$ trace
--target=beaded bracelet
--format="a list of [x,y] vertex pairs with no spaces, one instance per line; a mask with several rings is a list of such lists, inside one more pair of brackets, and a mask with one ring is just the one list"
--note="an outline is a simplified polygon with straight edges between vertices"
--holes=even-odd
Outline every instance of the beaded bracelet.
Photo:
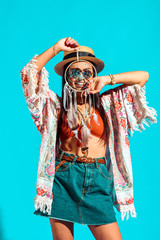
[[112,85],[116,84],[116,82],[114,76],[111,74],[109,74],[110,78],[111,78],[111,82],[110,85]]

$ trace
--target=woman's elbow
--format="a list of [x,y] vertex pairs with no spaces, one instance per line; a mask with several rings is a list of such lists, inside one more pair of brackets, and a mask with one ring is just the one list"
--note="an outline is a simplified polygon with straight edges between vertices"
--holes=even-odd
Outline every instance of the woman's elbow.
[[147,82],[149,78],[149,74],[146,70],[145,72],[145,77],[144,78],[146,81]]

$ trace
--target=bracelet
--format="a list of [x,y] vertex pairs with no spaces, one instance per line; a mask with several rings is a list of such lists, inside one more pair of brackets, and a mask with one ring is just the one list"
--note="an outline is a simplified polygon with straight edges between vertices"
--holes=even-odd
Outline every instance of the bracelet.
[[114,76],[111,74],[109,74],[110,78],[111,78],[111,82],[110,85],[112,85],[116,84],[116,82]]

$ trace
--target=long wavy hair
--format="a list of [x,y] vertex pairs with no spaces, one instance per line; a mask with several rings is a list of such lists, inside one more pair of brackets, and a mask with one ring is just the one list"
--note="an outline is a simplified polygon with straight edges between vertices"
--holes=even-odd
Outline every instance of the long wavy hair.
[[[93,96],[95,99],[94,98],[95,105],[95,109],[98,110],[102,118],[104,125],[104,130],[102,135],[100,139],[98,140],[101,141],[102,139],[106,142],[104,144],[108,141],[110,133],[110,127],[109,129],[108,119],[107,117],[101,101],[99,92],[94,94],[90,94],[91,96],[92,102],[91,100],[92,106],[93,108]],[[68,115],[67,114],[67,111],[64,109],[63,104],[63,100],[64,96],[63,91],[65,83],[64,74],[66,69],[71,62],[70,62],[66,64],[63,69],[62,84],[62,94],[61,105],[61,109],[58,120],[57,136],[57,140],[56,145],[58,149],[59,143],[59,136],[61,132],[62,120],[63,122],[64,116]],[[68,98],[67,105],[66,104],[68,110],[68,106],[70,106],[69,100]],[[95,72],[93,67],[92,66],[93,70],[93,77],[95,77]],[[92,62],[91,62],[95,67],[96,69],[96,65]],[[73,96],[72,94],[72,98],[73,100]],[[69,128],[68,124],[67,125]]]

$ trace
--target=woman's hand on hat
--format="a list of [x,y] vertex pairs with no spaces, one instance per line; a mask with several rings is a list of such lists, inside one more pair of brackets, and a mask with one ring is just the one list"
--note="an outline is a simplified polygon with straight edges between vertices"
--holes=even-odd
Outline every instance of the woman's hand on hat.
[[[89,89],[89,93],[94,94],[100,92],[105,85],[109,85],[111,81],[109,76],[99,76],[92,78],[92,80],[90,82],[91,87]],[[92,83],[93,81],[93,85]]]
[[57,44],[59,48],[60,51],[68,51],[72,52],[73,51],[78,50],[79,46],[79,45],[73,38],[69,37],[65,38],[64,38],[58,41]]

